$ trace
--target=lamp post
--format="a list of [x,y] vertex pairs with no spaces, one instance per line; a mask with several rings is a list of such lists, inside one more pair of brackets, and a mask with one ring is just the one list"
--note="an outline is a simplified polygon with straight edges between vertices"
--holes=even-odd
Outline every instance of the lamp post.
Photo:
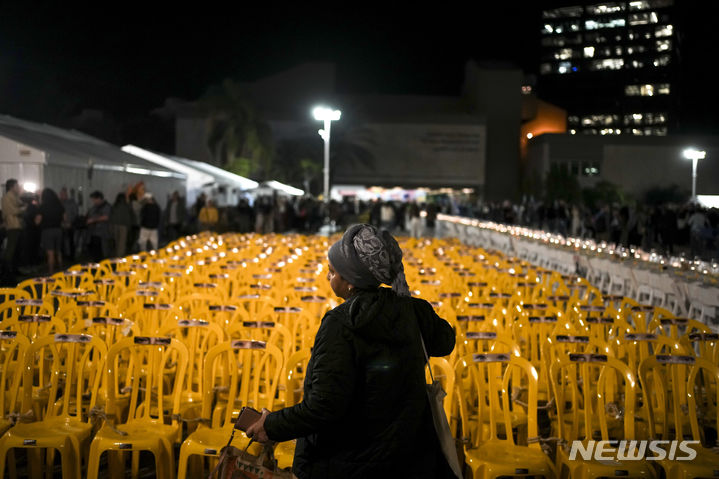
[[696,188],[697,168],[698,160],[706,158],[706,151],[694,149],[695,148],[688,148],[683,151],[684,158],[692,160],[692,201],[695,202],[697,201]]
[[329,189],[330,175],[330,165],[329,154],[330,136],[331,122],[339,120],[341,115],[341,111],[330,108],[322,107],[316,107],[313,111],[313,115],[316,120],[324,121],[324,129],[319,130],[318,132],[324,141],[324,200],[326,204],[327,216],[329,218],[329,197],[330,193]]

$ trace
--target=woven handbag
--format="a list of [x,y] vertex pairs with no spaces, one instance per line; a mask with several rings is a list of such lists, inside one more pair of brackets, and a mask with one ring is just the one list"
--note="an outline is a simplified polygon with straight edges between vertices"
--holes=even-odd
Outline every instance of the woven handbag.
[[444,408],[443,403],[446,393],[443,389],[440,382],[434,379],[424,341],[420,332],[420,337],[427,365],[428,366],[432,383],[426,384],[426,388],[435,428],[443,454],[455,476],[459,479],[463,479],[455,444],[455,440],[451,432]]

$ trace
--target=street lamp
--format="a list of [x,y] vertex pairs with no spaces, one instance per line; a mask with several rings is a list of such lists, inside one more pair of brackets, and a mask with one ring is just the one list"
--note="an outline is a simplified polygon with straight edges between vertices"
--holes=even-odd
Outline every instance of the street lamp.
[[706,151],[694,149],[695,148],[688,148],[683,151],[684,158],[692,160],[692,201],[696,202],[697,199],[696,192],[697,164],[699,159],[704,159],[706,156]]
[[330,136],[331,122],[339,120],[341,115],[341,111],[319,106],[313,109],[313,115],[316,120],[324,121],[324,129],[319,130],[318,132],[324,141],[324,200],[328,208],[329,206],[329,179],[330,167],[329,154]]

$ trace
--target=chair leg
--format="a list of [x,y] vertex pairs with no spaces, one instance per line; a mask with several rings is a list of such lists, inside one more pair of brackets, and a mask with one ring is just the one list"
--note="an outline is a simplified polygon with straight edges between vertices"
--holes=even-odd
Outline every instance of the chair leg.
[[187,448],[181,447],[180,452],[178,464],[178,468],[177,479],[186,479],[188,464],[190,460],[190,456],[187,452]]
[[42,465],[43,461],[42,457],[42,450],[37,448],[27,448],[28,460],[28,469],[30,476],[34,479],[39,479],[42,475]]
[[63,478],[73,478],[80,479],[79,468],[79,456],[71,449],[73,448],[65,447],[60,451],[61,459],[62,474]]
[[125,461],[124,453],[120,451],[108,451],[108,466],[110,473],[110,479],[124,479]]
[[137,479],[137,478],[139,474],[139,466],[140,452],[138,451],[132,451],[131,456],[131,476],[133,479]]
[[[7,452],[7,458],[5,457],[6,455],[2,455],[2,460],[4,464],[7,459],[7,464],[9,469],[9,475],[10,479],[17,479],[17,468],[16,463],[15,450],[13,449]],[[0,471],[0,477],[4,477],[4,466]]]
[[[103,451],[101,450],[97,441],[94,441],[91,443],[89,455],[86,475],[87,479],[98,479],[99,469],[100,457]],[[109,454],[113,454],[110,451]],[[112,471],[112,468],[109,469]]]

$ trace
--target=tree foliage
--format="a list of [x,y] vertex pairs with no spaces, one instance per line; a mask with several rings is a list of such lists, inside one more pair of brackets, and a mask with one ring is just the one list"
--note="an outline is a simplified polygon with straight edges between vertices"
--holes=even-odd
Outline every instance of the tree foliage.
[[271,130],[269,126],[258,114],[255,108],[246,98],[241,86],[232,80],[226,79],[221,84],[210,87],[200,100],[200,104],[205,108],[208,114],[207,125],[207,144],[217,164],[234,173],[263,180],[271,179],[274,155],[274,150]]
[[601,205],[622,204],[626,204],[626,197],[620,187],[606,180],[601,180],[594,187],[582,189],[582,197],[585,205],[592,209],[598,209]]
[[572,203],[580,201],[580,188],[578,180],[567,168],[557,164],[553,164],[546,176],[545,181],[545,188],[544,188],[546,200],[550,201],[561,200]]

